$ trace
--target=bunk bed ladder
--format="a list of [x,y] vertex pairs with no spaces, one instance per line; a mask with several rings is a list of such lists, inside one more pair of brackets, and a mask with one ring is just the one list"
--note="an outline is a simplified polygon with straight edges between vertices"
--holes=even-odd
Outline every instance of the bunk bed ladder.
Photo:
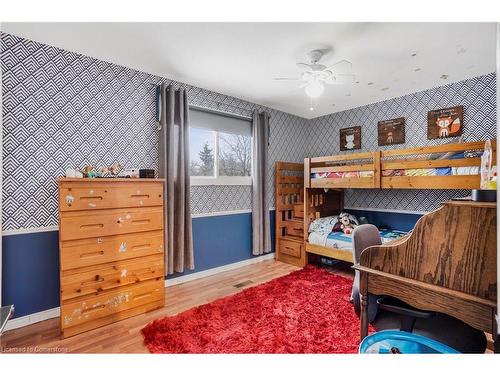
[[276,228],[276,260],[302,267],[306,265],[304,246],[304,167],[302,163],[294,163],[278,161],[275,167],[276,176],[275,180],[276,208],[275,224]]

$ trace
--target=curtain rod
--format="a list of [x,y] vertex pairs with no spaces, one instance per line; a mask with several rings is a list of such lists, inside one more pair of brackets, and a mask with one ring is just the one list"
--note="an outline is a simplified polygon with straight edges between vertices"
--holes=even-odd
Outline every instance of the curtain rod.
[[[230,107],[252,113],[254,111],[244,108],[243,108],[229,104],[224,103],[219,101],[213,101],[212,99],[211,103],[215,103],[217,107],[217,109],[202,106],[193,104],[188,104],[191,108],[209,112],[217,113],[229,116],[246,120],[251,120],[254,118],[251,116],[247,116],[221,110],[218,108],[222,105]],[[159,85],[151,83],[149,84],[152,86],[156,87]],[[269,118],[271,117],[269,114]]]
[[[246,116],[229,112],[202,106],[191,104],[189,104],[189,107],[193,109],[205,112],[213,113],[222,115],[239,119],[252,121],[251,120],[254,118],[250,116]],[[219,102],[214,102],[217,103]],[[234,107],[237,108],[239,107]]]

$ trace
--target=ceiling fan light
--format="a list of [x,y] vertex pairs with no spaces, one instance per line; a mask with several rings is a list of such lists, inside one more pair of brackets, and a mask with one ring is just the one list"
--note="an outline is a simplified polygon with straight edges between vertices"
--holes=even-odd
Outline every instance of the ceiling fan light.
[[322,95],[324,91],[324,87],[322,83],[317,81],[312,81],[312,82],[308,84],[305,88],[305,94],[311,98],[317,98]]

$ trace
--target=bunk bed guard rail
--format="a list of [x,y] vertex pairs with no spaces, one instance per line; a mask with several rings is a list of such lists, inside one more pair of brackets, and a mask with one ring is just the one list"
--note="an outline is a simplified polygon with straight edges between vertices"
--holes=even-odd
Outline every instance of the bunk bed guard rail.
[[375,151],[369,152],[307,158],[304,163],[304,182],[306,188],[336,188],[340,189],[345,188],[380,188],[380,165],[381,151]]

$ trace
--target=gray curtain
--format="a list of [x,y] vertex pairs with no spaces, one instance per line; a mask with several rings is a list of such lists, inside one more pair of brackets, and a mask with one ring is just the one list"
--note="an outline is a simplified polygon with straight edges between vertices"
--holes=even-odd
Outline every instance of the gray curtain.
[[185,268],[194,269],[194,265],[190,200],[189,146],[189,109],[186,93],[184,89],[175,90],[173,86],[162,84],[160,100],[161,108],[160,123],[161,127],[160,134],[160,160],[159,177],[166,179],[164,192],[165,206],[165,265],[166,273],[183,272]]
[[253,148],[252,157],[252,249],[253,255],[259,255],[271,252],[270,220],[267,191],[266,193],[266,183],[268,175],[268,170],[267,166],[268,162],[269,128],[269,115],[265,112],[259,113],[255,110],[253,114],[252,133]]

